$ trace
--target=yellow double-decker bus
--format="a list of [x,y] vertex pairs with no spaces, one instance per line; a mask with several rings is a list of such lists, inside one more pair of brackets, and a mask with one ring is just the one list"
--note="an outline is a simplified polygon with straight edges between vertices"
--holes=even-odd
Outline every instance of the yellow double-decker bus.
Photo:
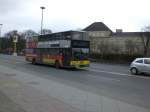
[[82,67],[86,67],[90,65],[89,56],[89,51],[90,43],[87,39],[87,36],[85,32],[81,31],[65,31],[67,32],[62,32],[49,34],[45,35],[40,35],[36,37],[28,38],[26,44],[26,60],[31,62],[34,64],[38,63],[41,64],[46,64],[53,65],[57,68],[62,67],[76,67],[74,68]]

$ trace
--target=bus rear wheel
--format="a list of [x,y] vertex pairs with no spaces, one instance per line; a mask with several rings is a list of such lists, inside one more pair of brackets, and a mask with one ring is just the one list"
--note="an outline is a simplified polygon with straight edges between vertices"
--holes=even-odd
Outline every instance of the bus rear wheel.
[[60,64],[59,61],[56,61],[55,63],[55,67],[58,68],[60,68]]
[[32,59],[32,64],[36,65],[34,64],[36,64],[36,60],[34,59]]

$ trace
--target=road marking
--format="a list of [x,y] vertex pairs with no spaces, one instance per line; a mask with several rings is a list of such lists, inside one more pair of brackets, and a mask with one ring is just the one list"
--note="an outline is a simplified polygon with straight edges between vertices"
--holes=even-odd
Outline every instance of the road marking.
[[[112,81],[120,82],[121,80],[113,78],[105,77],[101,77],[101,79]],[[88,75],[96,78],[97,78],[97,76],[89,74],[91,75]]]
[[102,73],[106,73],[116,75],[127,76],[131,77],[135,77],[145,79],[150,79],[150,77],[142,76],[133,75],[121,73],[115,72],[106,71],[102,70],[90,69],[91,68],[87,69],[90,71]]
[[132,75],[121,73],[116,72],[112,72],[101,70],[91,69],[89,68],[88,70],[95,72],[107,73],[112,74],[119,75],[132,76]]

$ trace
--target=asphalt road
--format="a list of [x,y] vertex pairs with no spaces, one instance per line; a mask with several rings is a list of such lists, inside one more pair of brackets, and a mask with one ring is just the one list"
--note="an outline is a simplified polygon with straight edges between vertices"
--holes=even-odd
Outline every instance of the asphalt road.
[[55,69],[54,67],[42,65],[33,65],[28,62],[24,61],[24,57],[16,57],[5,55],[0,54],[0,65],[9,67],[10,68],[16,69],[20,71],[33,74],[39,77],[53,80],[76,88],[90,92],[108,97],[132,104],[136,105],[150,109],[150,77],[148,76],[138,76],[130,75],[129,70],[129,66],[125,65],[104,64],[91,63],[91,65],[89,68],[79,69],[81,70],[67,69]]

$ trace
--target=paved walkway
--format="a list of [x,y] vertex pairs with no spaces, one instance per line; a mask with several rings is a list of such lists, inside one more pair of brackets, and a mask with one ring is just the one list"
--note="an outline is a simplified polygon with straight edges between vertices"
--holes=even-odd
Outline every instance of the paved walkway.
[[15,103],[7,97],[4,93],[0,91],[0,112],[25,112],[19,105]]
[[10,76],[14,76],[14,74],[6,74],[0,73],[0,112],[79,112],[79,110],[55,98],[51,97],[48,95],[38,90],[33,88],[34,87],[30,87],[27,85],[25,85],[14,79],[10,78]]
[[[17,105],[27,112],[150,112],[150,110],[143,107],[137,106],[138,105],[129,104],[125,102],[114,99],[100,95],[77,89],[72,87],[68,85],[64,85],[64,84],[47,79],[44,79],[34,75],[25,73],[15,70],[1,66],[0,67],[0,71],[2,70],[6,72],[4,73],[0,73],[0,91],[1,91],[7,96]],[[18,108],[18,112],[20,112],[19,110]]]

